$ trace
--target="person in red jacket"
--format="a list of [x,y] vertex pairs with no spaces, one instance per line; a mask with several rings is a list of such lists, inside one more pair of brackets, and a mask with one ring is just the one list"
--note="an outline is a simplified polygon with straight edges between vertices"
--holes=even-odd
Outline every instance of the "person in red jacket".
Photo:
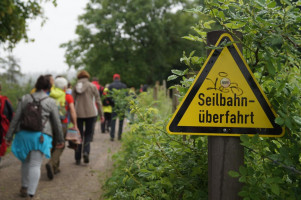
[[[6,143],[4,139],[6,135],[7,131],[9,127],[10,121],[12,120],[13,114],[14,112],[11,104],[9,100],[6,96],[1,96],[0,94],[0,124],[1,122],[0,129],[0,161],[1,163],[1,158],[6,152],[7,147]],[[0,93],[1,91],[1,83],[0,85]]]
[[99,83],[98,78],[94,77],[93,78],[91,83],[94,84],[99,92],[100,97],[102,97],[103,93],[104,87]]

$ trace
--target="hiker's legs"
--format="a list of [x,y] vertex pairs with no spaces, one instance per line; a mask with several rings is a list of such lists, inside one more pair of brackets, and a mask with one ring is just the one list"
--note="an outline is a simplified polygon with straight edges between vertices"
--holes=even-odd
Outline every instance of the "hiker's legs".
[[93,117],[93,119],[92,132],[90,142],[94,141],[93,140],[94,135],[95,131],[96,121],[97,123],[97,117]]
[[101,132],[104,133],[105,133],[106,122],[106,118],[105,120],[102,124],[101,122]]
[[[60,148],[60,149],[55,148],[56,144],[57,146],[56,140],[53,144],[53,148],[51,149],[53,149],[51,153],[51,157],[48,163],[46,164],[49,164],[53,169],[55,173],[59,170],[60,158],[60,157],[62,154],[64,150],[64,148]],[[67,129],[67,124],[62,124],[63,131],[64,137],[65,139],[66,135]]]
[[28,154],[27,158],[23,163],[22,161],[21,170],[21,181],[22,187],[28,188],[29,182],[28,178],[29,164],[29,155],[31,154]]
[[104,116],[105,114],[106,126],[106,130],[109,131],[110,125],[111,127],[112,113],[105,113]]
[[114,112],[112,114],[111,128],[110,135],[112,139],[113,137],[113,140],[115,136],[115,132],[116,118],[117,114]]
[[[83,140],[84,132],[83,128],[84,118],[77,118],[77,122],[78,128],[80,132],[81,136],[82,141]],[[76,161],[80,161],[81,159],[82,144],[80,144],[75,151],[75,159]]]
[[102,133],[106,133],[105,132],[107,129],[107,125],[108,127],[107,123],[108,123],[107,115],[106,114],[108,113],[104,113],[104,121],[105,122],[101,123],[101,129]]
[[84,145],[83,152],[84,154],[88,154],[89,156],[90,150],[90,143],[92,140],[94,129],[95,122],[97,119],[97,117],[94,117],[90,118],[85,118],[85,124],[84,141]]
[[41,171],[41,167],[43,159],[43,153],[42,153],[39,151],[31,151],[24,162],[22,162],[21,170],[22,176],[22,187],[27,187],[27,193],[30,195],[34,195],[36,192],[37,187],[39,182]]

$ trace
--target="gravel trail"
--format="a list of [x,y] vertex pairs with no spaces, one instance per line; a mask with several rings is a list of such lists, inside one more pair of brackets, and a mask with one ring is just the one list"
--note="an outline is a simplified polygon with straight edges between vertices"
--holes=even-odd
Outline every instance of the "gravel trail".
[[[120,149],[121,144],[118,140],[111,143],[109,133],[102,134],[100,132],[99,121],[96,126],[94,138],[91,144],[90,163],[88,164],[75,165],[74,151],[66,147],[61,158],[61,172],[53,177],[55,178],[51,181],[47,178],[45,166],[48,160],[45,157],[41,169],[41,176],[36,196],[41,200],[101,200],[102,191],[101,187],[107,177],[109,177],[112,171],[113,167],[112,155]],[[11,153],[10,153],[3,157],[0,166],[0,200],[24,200],[24,198],[19,197],[19,190],[21,186],[20,180],[21,178],[20,170],[21,162]]]

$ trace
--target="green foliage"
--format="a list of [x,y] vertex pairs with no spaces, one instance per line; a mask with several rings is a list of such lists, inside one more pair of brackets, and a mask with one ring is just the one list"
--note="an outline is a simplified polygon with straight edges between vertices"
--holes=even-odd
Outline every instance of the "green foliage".
[[134,0],[130,1],[120,0],[96,0],[89,2],[84,15],[80,16],[80,25],[78,25],[76,32],[79,38],[62,45],[66,50],[65,56],[68,65],[77,68],[85,67],[91,74],[95,74],[103,84],[110,82],[114,73],[120,73],[123,81],[128,85],[137,87],[141,84],[153,84],[157,81],[166,80],[170,70],[174,68],[179,69],[186,67],[178,61],[183,50],[190,51],[195,48],[201,51],[201,46],[196,44],[192,44],[180,37],[191,32],[190,26],[196,23],[196,18],[191,13],[183,12],[182,9],[175,11],[175,6],[179,7],[188,8],[199,1],[159,0]]
[[[230,171],[229,175],[237,178],[243,183],[243,187],[239,194],[244,200],[281,199],[301,200],[301,155],[300,151],[301,147],[301,108],[300,95],[301,81],[300,67],[301,59],[300,52],[301,30],[300,1],[281,0],[279,1],[265,0],[245,1],[223,0],[205,1],[205,6],[194,8],[187,11],[200,17],[199,23],[192,28],[197,34],[183,37],[197,43],[206,43],[206,33],[219,27],[232,33],[236,30],[243,34],[243,39],[235,38],[236,42],[243,46],[243,54],[255,76],[269,99],[278,116],[275,121],[285,127],[286,133],[283,138],[262,138],[257,135],[250,137],[246,135],[241,136],[241,143],[245,148],[245,165],[240,167],[238,171]],[[186,142],[179,136],[171,136],[165,133],[164,128],[166,124],[166,111],[162,112],[165,105],[170,108],[164,99],[164,106],[159,108],[155,107],[163,104],[143,98],[148,95],[143,93],[131,107],[132,111],[136,116],[136,120],[124,139],[122,151],[116,155],[116,170],[105,186],[107,199],[207,199],[207,138],[191,136]],[[180,99],[184,96],[196,75],[195,66],[202,65],[205,59],[202,55],[204,53],[197,50],[187,55],[185,51],[181,60],[188,68],[188,70],[172,69],[172,75],[167,79],[180,82],[172,87],[178,90]]]
[[245,135],[241,136],[242,145],[245,147],[245,161],[246,165],[240,167],[239,172],[228,172],[233,177],[239,177],[240,182],[244,183],[244,186],[239,195],[245,198],[254,199],[300,199],[300,180],[301,172],[292,166],[296,165],[296,168],[300,162],[298,158],[301,151],[294,152],[293,146],[288,147],[286,145],[291,143],[288,139],[274,140],[268,140],[261,138],[257,135],[251,138]]
[[[3,43],[8,42],[12,48],[19,40],[24,39],[28,39],[26,32],[27,32],[28,20],[33,19],[38,16],[43,16],[42,14],[41,1],[35,0],[30,1],[8,0],[1,0],[0,3],[0,42]],[[53,4],[55,4],[57,0],[52,0]],[[51,0],[44,0],[45,2]]]
[[27,84],[20,85],[20,83],[18,83],[19,78],[22,76],[21,69],[18,63],[17,59],[10,55],[10,56],[7,57],[7,59],[0,58],[0,68],[4,69],[4,72],[0,74],[0,82],[2,90],[0,94],[8,97],[10,100],[15,109],[19,99],[20,98],[25,94],[28,93],[32,89],[32,85],[33,85],[30,80]]
[[171,102],[162,91],[159,95],[158,101],[154,102],[152,98],[152,91],[140,94],[135,101],[130,101],[131,113],[135,113],[135,121],[130,127],[130,131],[124,134],[122,150],[114,156],[116,167],[112,177],[108,179],[104,187],[107,199],[151,199],[168,199],[172,200],[179,199],[207,199],[207,141],[205,137],[199,137],[182,142],[182,136],[170,136],[165,131],[166,123],[171,111]]
[[28,93],[29,93],[32,88],[32,85],[29,81],[27,84],[21,85],[15,82],[13,83],[9,82],[5,76],[0,76],[0,82],[2,90],[1,89],[0,95],[7,96],[11,102],[14,108],[16,109],[19,99],[24,95]]
[[123,119],[124,118],[126,113],[129,108],[129,101],[131,101],[133,97],[128,95],[128,90],[126,89],[122,89],[118,90],[116,89],[112,89],[114,90],[110,91],[108,95],[106,96],[112,98],[114,102],[114,106],[113,109],[116,113],[118,117]]
[[[200,20],[199,24],[193,27],[198,36],[188,36],[185,38],[194,41],[206,43],[206,33],[214,29],[210,26],[213,24],[217,27],[226,30],[235,35],[234,31],[240,31],[243,35],[243,39],[235,38],[235,40],[243,46],[243,54],[255,76],[269,99],[278,116],[275,121],[280,125],[285,127],[286,133],[283,138],[261,138],[257,136],[252,137],[244,136],[241,137],[242,144],[245,148],[245,165],[240,167],[239,172],[231,171],[228,174],[233,177],[238,177],[240,182],[245,184],[239,195],[245,199],[301,199],[301,162],[300,158],[301,140],[300,134],[301,98],[300,94],[301,82],[300,66],[301,62],[301,36],[300,32],[301,28],[300,6],[300,1],[283,1],[263,0],[247,1],[219,0],[217,1],[205,1],[205,6],[192,9],[188,11],[211,20],[209,21]],[[197,52],[193,52],[188,58],[185,54],[181,60],[190,68],[191,63],[195,60],[202,60],[202,57],[193,56]],[[189,79],[183,77],[179,85],[174,86],[179,90],[181,95],[187,91],[186,85]],[[179,73],[174,74],[171,79],[179,77]]]

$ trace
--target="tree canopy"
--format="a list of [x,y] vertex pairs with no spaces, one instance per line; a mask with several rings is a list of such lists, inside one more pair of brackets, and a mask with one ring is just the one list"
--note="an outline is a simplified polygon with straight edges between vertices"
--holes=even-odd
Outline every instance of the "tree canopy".
[[191,6],[193,1],[165,0],[132,0],[128,1],[122,0],[91,0],[87,5],[85,14],[79,17],[80,23],[77,27],[76,32],[79,38],[62,45],[66,50],[65,58],[70,67],[83,68],[87,69],[90,73],[99,78],[101,83],[108,83],[112,81],[112,75],[120,72],[122,80],[130,86],[138,86],[143,83],[151,84],[158,80],[166,79],[172,68],[179,68],[183,67],[179,59],[184,51],[190,51],[194,49],[200,49],[200,47],[181,38],[186,35],[191,31],[190,26],[196,23],[196,18],[190,13],[184,12],[183,9]]
[[[0,43],[8,42],[11,48],[18,42],[22,39],[28,39],[27,34],[27,30],[28,20],[36,18],[38,16],[43,16],[41,4],[42,2],[51,1],[49,0],[40,0],[42,1],[36,0],[27,1],[13,0],[1,0],[0,3]],[[50,0],[55,4],[56,0]]]

